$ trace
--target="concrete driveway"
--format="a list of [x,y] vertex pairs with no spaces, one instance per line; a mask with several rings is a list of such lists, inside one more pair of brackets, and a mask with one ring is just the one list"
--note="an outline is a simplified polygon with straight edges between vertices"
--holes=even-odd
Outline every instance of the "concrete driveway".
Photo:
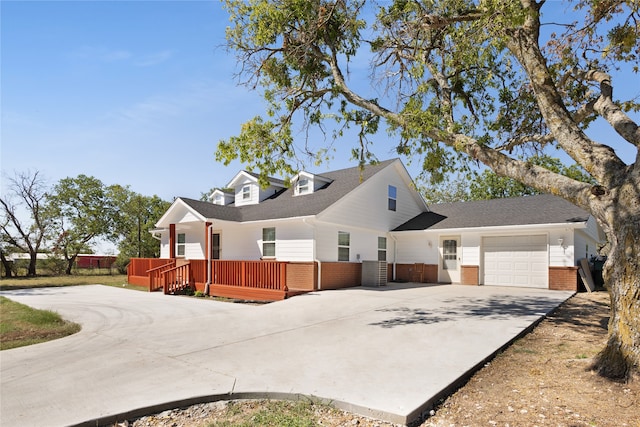
[[418,419],[450,386],[573,294],[568,292],[515,288],[390,284],[383,288],[359,288],[313,293],[261,306],[253,306],[132,291],[102,286],[86,286],[8,291],[0,294],[36,308],[51,309],[84,327],[78,334],[55,341],[0,352],[0,424],[4,426],[28,426],[95,425],[113,421],[116,414],[134,415],[204,401],[234,398],[315,396],[357,413],[402,424]]

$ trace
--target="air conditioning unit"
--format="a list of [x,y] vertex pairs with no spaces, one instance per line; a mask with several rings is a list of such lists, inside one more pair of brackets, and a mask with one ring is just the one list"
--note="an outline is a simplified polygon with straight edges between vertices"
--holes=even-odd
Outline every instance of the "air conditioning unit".
[[385,286],[387,282],[387,261],[362,261],[362,268],[361,285],[368,287],[374,287]]

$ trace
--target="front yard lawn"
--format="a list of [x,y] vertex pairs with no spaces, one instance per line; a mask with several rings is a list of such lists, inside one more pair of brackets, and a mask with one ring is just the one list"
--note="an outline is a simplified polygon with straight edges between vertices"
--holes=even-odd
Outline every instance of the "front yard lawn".
[[78,324],[64,320],[57,313],[46,310],[38,310],[16,302],[4,297],[0,296],[0,350],[4,350],[48,341],[55,339],[64,337],[78,332],[81,328]]
[[130,289],[143,290],[147,290],[147,287],[140,287],[127,284],[127,275],[63,275],[61,276],[48,276],[26,277],[3,278],[0,281],[0,290],[22,289],[46,287],[54,287],[83,285],[100,284],[110,286],[125,287]]

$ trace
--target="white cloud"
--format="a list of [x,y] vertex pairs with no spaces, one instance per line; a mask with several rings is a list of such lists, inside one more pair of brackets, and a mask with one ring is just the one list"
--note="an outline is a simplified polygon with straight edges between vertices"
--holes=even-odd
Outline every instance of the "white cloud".
[[134,64],[140,67],[146,67],[156,65],[164,62],[168,60],[173,56],[173,52],[170,50],[165,50],[160,52],[149,54],[143,55],[135,59]]
[[121,49],[109,49],[104,47],[88,46],[84,46],[77,49],[70,54],[71,57],[80,59],[97,61],[102,62],[111,62],[124,61],[132,58],[133,54],[127,50]]

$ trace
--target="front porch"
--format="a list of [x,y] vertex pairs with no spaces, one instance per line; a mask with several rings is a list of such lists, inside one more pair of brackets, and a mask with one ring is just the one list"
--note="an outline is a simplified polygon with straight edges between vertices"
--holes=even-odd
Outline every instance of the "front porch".
[[178,258],[168,259],[132,258],[128,267],[128,283],[147,287],[150,292],[162,290],[166,294],[177,294],[187,289],[205,292],[208,276],[210,280],[207,295],[250,300],[275,301],[317,289],[317,263],[297,263],[273,261],[244,261],[212,260],[210,273],[207,268],[207,260],[186,260]]

